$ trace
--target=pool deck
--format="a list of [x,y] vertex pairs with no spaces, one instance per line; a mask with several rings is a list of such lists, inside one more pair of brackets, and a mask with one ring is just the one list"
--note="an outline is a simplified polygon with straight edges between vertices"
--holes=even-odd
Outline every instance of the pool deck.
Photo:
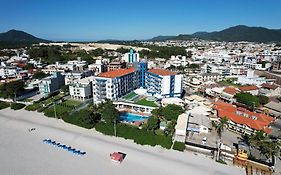
[[144,116],[150,117],[151,115],[151,114],[139,112],[133,111],[135,110],[127,109],[122,109],[118,111],[121,112],[129,112],[130,113],[139,115]]

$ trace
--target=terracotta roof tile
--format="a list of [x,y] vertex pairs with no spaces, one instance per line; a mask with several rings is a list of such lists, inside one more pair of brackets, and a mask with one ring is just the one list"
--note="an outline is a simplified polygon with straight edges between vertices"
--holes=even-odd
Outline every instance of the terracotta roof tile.
[[250,128],[257,130],[262,130],[267,133],[270,133],[271,131],[270,127],[269,129],[268,127],[270,123],[274,121],[274,118],[268,116],[264,114],[252,112],[244,108],[237,108],[234,106],[230,104],[224,102],[218,101],[219,102],[215,102],[213,107],[216,111],[217,110],[218,115],[220,118],[227,117],[227,118],[235,123],[236,123],[248,126]]
[[278,89],[278,86],[273,84],[266,83],[262,83],[264,84],[261,84],[261,87],[268,89],[273,89],[274,91],[277,87]]
[[127,69],[119,69],[111,71],[103,72],[105,73],[101,73],[97,76],[101,77],[110,78],[114,78],[126,75],[127,74],[129,74],[135,72],[135,69],[134,68],[131,68]]
[[164,76],[175,75],[178,73],[174,72],[168,70],[155,68],[153,69],[149,69],[148,72],[159,75]]
[[235,88],[229,87],[226,87],[223,91],[223,92],[233,95],[234,95],[239,91]]
[[253,85],[251,86],[245,86],[239,87],[239,90],[243,92],[247,91],[258,90],[259,88],[257,86]]

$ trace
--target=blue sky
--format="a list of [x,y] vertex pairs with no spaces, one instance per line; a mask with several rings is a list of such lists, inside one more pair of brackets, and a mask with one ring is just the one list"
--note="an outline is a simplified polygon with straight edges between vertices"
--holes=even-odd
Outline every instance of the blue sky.
[[228,27],[241,24],[252,26],[261,26],[269,28],[281,28],[281,0],[0,0],[0,33],[13,29],[23,30],[38,37],[54,40],[89,40],[112,39],[146,39],[160,35],[169,35],[188,34],[200,31],[212,31],[221,30]]

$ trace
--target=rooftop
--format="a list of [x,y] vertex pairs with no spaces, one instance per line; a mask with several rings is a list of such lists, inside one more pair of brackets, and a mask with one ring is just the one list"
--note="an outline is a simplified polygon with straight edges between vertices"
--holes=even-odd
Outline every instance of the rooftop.
[[234,95],[239,91],[235,88],[229,87],[226,87],[223,91],[223,92],[233,95]]
[[259,88],[257,86],[253,85],[251,86],[245,86],[239,87],[239,90],[243,92],[247,91],[258,90]]
[[268,89],[270,89],[274,90],[278,88],[278,86],[273,84],[266,83],[262,83],[264,84],[261,84],[261,87]]
[[269,128],[269,124],[274,121],[274,119],[264,114],[252,112],[244,108],[238,108],[228,103],[217,101],[216,103],[215,101],[213,108],[217,111],[218,115],[220,118],[227,117],[227,119],[232,121],[232,122],[247,126],[255,130],[262,130],[267,133],[271,133],[271,129]]
[[175,75],[178,73],[167,70],[163,69],[153,68],[154,69],[149,69],[148,72],[159,75],[164,76]]
[[98,75],[99,77],[110,78],[114,78],[122,76],[135,72],[135,69],[134,68],[131,68],[127,69],[119,69],[111,71],[106,71],[108,72],[101,73]]

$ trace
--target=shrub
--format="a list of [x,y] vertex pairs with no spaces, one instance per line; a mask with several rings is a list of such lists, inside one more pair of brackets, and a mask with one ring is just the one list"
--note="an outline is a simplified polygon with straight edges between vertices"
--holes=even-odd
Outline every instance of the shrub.
[[3,109],[8,108],[10,106],[9,103],[1,101],[0,102],[0,110]]
[[25,109],[26,110],[31,111],[35,111],[40,108],[40,104],[38,103],[34,103],[34,104],[26,106]]
[[185,150],[185,143],[181,142],[175,141],[173,147],[174,150],[183,151]]
[[12,103],[11,105],[11,109],[15,110],[19,110],[25,107],[26,105],[19,103]]
[[[143,145],[149,145],[154,146],[159,145],[163,147],[164,148],[170,149],[172,144],[172,138],[169,136],[161,135],[157,135],[150,131],[148,131],[144,129],[140,129],[136,127],[129,126],[125,124],[120,124],[120,123],[116,125],[117,129],[117,135],[118,137],[122,137],[126,139],[130,139],[134,140],[135,143]],[[114,135],[114,133],[113,124],[106,124],[102,122],[96,124],[95,129],[100,132],[107,135]]]
[[87,109],[83,109],[79,111],[74,113],[71,115],[66,115],[61,118],[66,122],[69,123],[82,127],[89,129],[93,128],[97,122],[100,118],[100,114],[96,113],[90,113]]

